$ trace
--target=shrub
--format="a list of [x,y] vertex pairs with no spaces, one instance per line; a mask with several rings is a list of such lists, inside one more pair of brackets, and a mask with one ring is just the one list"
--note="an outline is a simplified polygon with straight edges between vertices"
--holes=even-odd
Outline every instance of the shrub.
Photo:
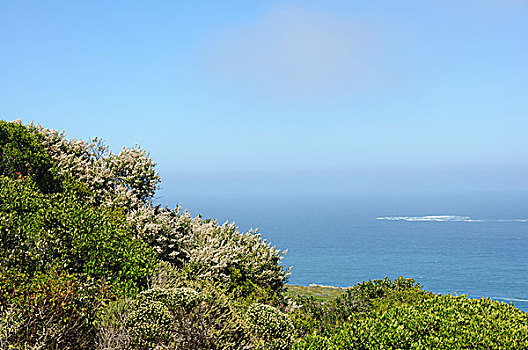
[[[174,210],[164,208],[154,207],[151,200],[159,184],[160,178],[155,169],[155,165],[146,152],[137,146],[130,148],[123,148],[119,154],[113,154],[101,140],[96,138],[89,142],[66,138],[66,134],[37,125],[24,126],[19,123],[3,123],[7,128],[16,130],[42,153],[43,163],[55,172],[63,187],[68,191],[77,193],[88,204],[117,211],[123,214],[135,235],[150,245],[161,259],[178,266],[185,266],[198,279],[211,279],[223,283],[225,287],[244,297],[253,295],[262,299],[277,299],[287,279],[288,273],[280,263],[284,253],[272,247],[253,230],[243,235],[234,224],[219,225],[216,221],[193,218],[179,207]],[[19,137],[6,138],[5,145],[18,151]],[[31,176],[37,176],[32,167],[26,173]],[[36,152],[25,152],[31,154]]]
[[135,228],[140,238],[149,243],[158,254],[159,258],[179,267],[183,267],[193,279],[219,282],[227,291],[235,293],[237,297],[254,298],[268,302],[280,299],[290,271],[281,265],[281,261],[285,253],[273,247],[254,230],[244,234],[233,224],[225,223],[221,226],[214,220],[204,220],[200,217],[193,218],[187,211],[183,211],[178,207],[172,211],[166,208],[151,207],[147,205],[134,212],[128,219]]
[[255,303],[250,306],[247,311],[247,315],[251,328],[259,342],[257,347],[264,349],[275,349],[279,350],[289,349],[293,340],[294,327],[288,316],[277,309],[269,305]]
[[7,176],[13,178],[31,176],[39,189],[44,193],[54,192],[60,189],[60,182],[57,176],[57,169],[54,165],[52,158],[48,153],[46,148],[42,146],[43,140],[42,135],[33,133],[27,128],[19,123],[0,121],[0,175]]
[[102,311],[98,327],[99,349],[111,349],[109,345],[103,345],[112,343],[112,339],[120,338],[120,348],[149,349],[157,348],[170,349],[244,349],[251,348],[252,338],[246,325],[235,309],[235,303],[224,295],[221,291],[210,286],[202,286],[202,290],[198,291],[188,288],[152,289],[138,294],[136,299],[123,302],[116,302],[111,304]]
[[123,148],[119,154],[113,154],[100,138],[95,138],[89,142],[74,139],[68,140],[63,132],[47,129],[39,125],[31,125],[27,128],[34,136],[39,138],[42,144],[51,158],[59,175],[63,177],[72,177],[83,183],[92,194],[89,200],[92,204],[123,208],[129,211],[140,207],[148,203],[158,187],[160,180],[159,174],[155,170],[155,163],[149,158],[147,153],[138,146],[131,148]]
[[15,180],[0,176],[0,262],[4,268],[16,268],[30,275],[40,271],[44,272],[57,263],[61,264],[66,271],[91,277],[97,279],[103,279],[113,286],[114,292],[132,295],[145,288],[154,265],[154,255],[148,246],[140,240],[135,240],[130,233],[124,217],[116,212],[86,204],[73,193],[67,192],[45,196],[38,191],[30,179]]
[[[424,292],[412,279],[399,278],[393,282],[387,279],[364,282],[357,285],[342,298],[352,300],[359,306],[349,312],[346,319],[341,316],[340,321],[333,324],[334,329],[328,324],[323,331],[305,332],[302,338],[293,348],[298,349],[474,349],[523,349],[528,347],[528,315],[510,305],[487,299],[469,299],[465,296],[439,295]],[[342,300],[335,303],[333,307],[338,307]]]
[[[99,308],[108,296],[105,286],[93,280],[81,280],[75,275],[58,270],[54,270],[47,273],[37,273],[31,278],[19,272],[10,271],[0,273],[0,289],[2,293],[1,307],[3,314],[0,318],[0,348],[6,348],[19,346],[23,344],[30,345],[36,348],[57,349],[92,349],[94,344],[93,310]],[[16,288],[9,287],[16,284]]]
[[246,297],[253,293],[264,295],[268,298],[272,298],[281,294],[289,274],[289,269],[285,269],[280,263],[285,253],[273,247],[255,231],[242,234],[233,222],[220,225],[215,221],[203,220],[198,217],[191,221],[191,231],[182,239],[182,248],[187,258],[187,266],[193,275],[205,279],[211,278],[223,284],[230,291],[234,292],[237,297]]
[[[289,272],[279,263],[284,253],[272,247],[254,230],[243,235],[234,224],[219,225],[216,221],[193,218],[179,207],[173,210],[153,206],[152,200],[159,183],[159,176],[149,155],[137,146],[114,154],[97,138],[89,142],[66,138],[64,134],[35,125],[25,126],[18,122],[0,122],[0,263],[4,277],[9,275],[9,282],[0,287],[3,315],[0,324],[9,324],[9,335],[28,319],[14,317],[14,309],[24,313],[33,309],[24,300],[47,300],[48,289],[42,288],[21,295],[19,303],[4,307],[17,291],[37,285],[47,276],[57,276],[57,286],[50,280],[43,284],[58,290],[73,288],[72,298],[84,298],[81,291],[93,289],[95,285],[104,286],[105,294],[94,294],[93,308],[80,312],[83,327],[91,324],[100,307],[112,299],[118,299],[109,305],[107,314],[101,312],[100,323],[112,324],[105,336],[99,328],[98,346],[127,346],[158,343],[180,348],[241,348],[254,341],[239,311],[254,300],[278,303]],[[178,289],[168,285],[164,292],[148,291],[135,298],[136,294],[146,289],[157,259],[164,261],[182,277]],[[183,281],[197,287],[200,298],[193,305],[176,302],[178,294],[192,293],[180,287]],[[33,323],[35,327],[46,322],[56,323],[52,315],[40,312],[44,319]],[[93,343],[93,329],[76,332],[86,336],[86,344]],[[26,325],[27,330],[24,336],[28,339],[40,332]],[[106,336],[113,332],[119,335],[119,341],[112,343]],[[169,319],[172,329],[164,329]],[[150,326],[159,330],[149,334]],[[50,337],[60,339],[59,332]],[[139,321],[151,317],[150,322]],[[78,347],[89,346],[78,343]]]
[[227,291],[235,293],[237,297],[250,298],[255,298],[269,302],[279,299],[282,293],[290,271],[281,265],[281,261],[285,253],[273,247],[254,230],[244,234],[233,224],[226,223],[220,226],[215,220],[204,220],[200,217],[193,218],[187,211],[183,211],[178,207],[172,211],[166,208],[162,209],[146,205],[129,216],[129,221],[135,228],[140,238],[149,243],[158,254],[159,258],[179,267],[183,267],[193,279],[219,282]]
[[301,297],[295,300],[301,307],[295,310],[292,318],[299,337],[303,337],[311,333],[324,334],[331,333],[343,323],[348,321],[350,317],[356,314],[366,312],[373,308],[389,308],[394,305],[398,305],[404,303],[408,303],[425,298],[430,297],[430,294],[423,291],[418,283],[411,279],[407,279],[400,277],[393,281],[386,277],[385,279],[370,280],[359,283],[348,289],[341,295],[329,302],[320,302],[312,298]]

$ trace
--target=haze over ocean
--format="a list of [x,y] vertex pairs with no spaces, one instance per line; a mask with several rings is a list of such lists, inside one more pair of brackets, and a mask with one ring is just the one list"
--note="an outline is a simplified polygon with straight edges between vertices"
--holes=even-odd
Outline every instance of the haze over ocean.
[[365,195],[290,195],[186,196],[179,198],[168,196],[161,198],[158,202],[172,205],[181,204],[195,214],[227,220],[234,220],[244,232],[253,227],[259,227],[262,235],[279,248],[289,250],[283,263],[293,267],[290,283],[305,285],[312,283],[347,287],[363,280],[401,276],[412,277],[422,284],[425,289],[440,293],[467,294],[471,298],[489,297],[515,305],[528,312],[528,260],[525,255],[528,250],[528,200],[526,194],[499,193],[491,194],[459,194]]

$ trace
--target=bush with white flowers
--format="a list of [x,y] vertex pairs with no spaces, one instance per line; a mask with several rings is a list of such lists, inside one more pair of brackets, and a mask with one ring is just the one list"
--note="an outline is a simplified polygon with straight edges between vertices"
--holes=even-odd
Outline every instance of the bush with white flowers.
[[60,170],[60,176],[71,176],[83,183],[93,194],[91,200],[96,204],[125,210],[128,223],[134,228],[138,238],[147,242],[157,253],[160,259],[179,266],[186,266],[197,279],[210,279],[219,282],[232,289],[236,289],[238,284],[245,284],[243,293],[248,293],[255,288],[263,288],[275,292],[280,291],[287,280],[289,271],[280,264],[285,253],[271,246],[256,230],[245,233],[241,233],[234,223],[218,224],[215,220],[209,221],[198,217],[194,218],[179,206],[173,210],[153,205],[152,200],[161,178],[155,169],[155,164],[145,151],[137,146],[129,149],[125,148],[118,154],[113,154],[101,140],[96,138],[89,142],[66,138],[64,133],[32,125],[29,129],[43,137],[43,143]]

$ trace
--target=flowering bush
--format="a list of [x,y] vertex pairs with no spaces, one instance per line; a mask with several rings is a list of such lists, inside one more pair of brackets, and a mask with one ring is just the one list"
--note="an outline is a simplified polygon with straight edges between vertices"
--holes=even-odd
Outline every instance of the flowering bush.
[[[0,272],[17,271],[20,275],[0,286],[0,334],[6,334],[20,344],[39,346],[41,336],[51,340],[43,347],[82,348],[93,347],[95,343],[94,317],[98,314],[111,332],[106,333],[99,327],[98,346],[151,348],[155,345],[170,348],[245,348],[254,341],[240,313],[237,298],[244,297],[242,304],[257,300],[270,302],[279,298],[289,273],[280,263],[284,253],[271,246],[255,231],[243,233],[233,224],[195,218],[178,206],[173,210],[153,205],[152,199],[160,181],[155,164],[141,147],[124,148],[116,155],[98,138],[88,142],[66,138],[64,133],[34,125],[24,126],[19,122],[2,122],[0,129]],[[154,268],[160,261],[165,262],[188,280],[205,287],[197,291],[169,286],[145,291]],[[93,300],[88,307],[69,309],[72,328],[65,328],[54,318],[64,314],[62,309],[49,307],[51,314],[31,307],[33,300],[46,300],[51,294],[57,303],[77,303],[81,300]],[[9,304],[16,292],[37,284],[45,277],[56,276],[58,284],[49,279],[41,285],[46,286],[19,298],[20,304]],[[122,305],[109,319],[99,309],[111,300],[120,299],[109,305]],[[61,333],[74,335],[83,341],[74,346],[61,340]],[[103,285],[105,292],[85,298],[83,292]],[[52,333],[41,333],[38,326],[56,324]],[[44,318],[35,321],[28,316],[33,311]],[[108,340],[107,334],[119,334],[115,343]],[[61,300],[63,290],[72,290]],[[17,312],[27,316],[16,317]]]
[[128,210],[136,209],[145,204],[152,198],[160,182],[159,174],[155,170],[155,163],[149,158],[147,153],[138,146],[129,149],[123,147],[122,151],[117,155],[111,152],[101,139],[95,138],[90,142],[75,139],[67,140],[65,133],[31,124],[27,129],[42,140],[41,143],[53,161],[59,176],[65,177],[72,176],[87,187],[91,194],[90,199],[93,203],[107,206],[124,208]]
[[172,211],[166,208],[158,208],[147,205],[133,212],[128,218],[129,222],[136,227],[139,236],[153,247],[161,259],[186,269],[195,279],[210,280],[221,283],[229,290],[236,291],[239,296],[246,296],[258,290],[267,291],[272,294],[280,293],[289,276],[289,271],[280,264],[285,253],[273,247],[267,242],[255,231],[251,231],[244,234],[232,223],[218,224],[216,220],[204,220],[200,217],[193,217],[179,206]]
[[206,279],[211,278],[224,284],[231,290],[239,291],[244,295],[249,290],[244,290],[243,286],[249,286],[251,292],[251,286],[265,288],[275,292],[281,291],[289,273],[280,263],[284,253],[273,247],[267,242],[254,230],[242,235],[234,223],[226,223],[219,225],[215,220],[209,221],[203,220],[199,217],[193,219],[185,212],[183,217],[190,223],[191,231],[182,238],[182,249],[187,258],[187,264],[193,275]]
[[277,293],[281,291],[289,273],[280,263],[284,253],[268,244],[255,230],[242,234],[233,223],[219,224],[215,221],[203,220],[199,217],[194,218],[179,206],[173,210],[152,205],[152,199],[161,179],[155,169],[155,163],[150,159],[145,151],[136,146],[130,149],[125,148],[118,154],[113,154],[101,140],[96,138],[90,142],[66,139],[65,134],[36,125],[32,125],[28,128],[36,135],[44,140],[43,144],[56,165],[59,175],[64,178],[73,177],[86,186],[90,194],[87,200],[106,207],[117,208],[125,212],[127,222],[133,227],[136,236],[149,244],[156,252],[159,258],[178,266],[186,266],[197,279],[212,279],[223,283],[228,289],[235,290],[241,295],[248,295],[257,290],[262,290],[261,294]]

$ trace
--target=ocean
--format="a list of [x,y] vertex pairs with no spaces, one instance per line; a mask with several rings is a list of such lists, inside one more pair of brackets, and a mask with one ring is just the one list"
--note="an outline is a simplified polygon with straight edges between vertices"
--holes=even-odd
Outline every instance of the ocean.
[[220,222],[235,221],[242,231],[257,227],[264,238],[280,249],[289,249],[283,264],[292,268],[289,284],[308,285],[312,283],[345,287],[364,280],[403,276],[416,279],[425,289],[436,293],[461,295],[465,294],[472,298],[488,297],[508,303],[512,302],[523,311],[528,311],[528,197],[526,193],[461,194],[446,194],[270,195],[228,195],[164,196],[156,200],[173,208],[178,203],[195,215],[200,214],[206,218],[217,218]]

